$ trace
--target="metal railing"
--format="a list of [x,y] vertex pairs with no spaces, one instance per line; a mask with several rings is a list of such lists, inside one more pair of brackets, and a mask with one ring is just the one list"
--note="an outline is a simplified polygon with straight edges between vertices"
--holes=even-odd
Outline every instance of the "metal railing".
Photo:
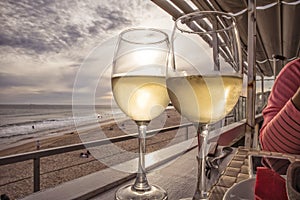
[[[33,176],[34,192],[40,191],[40,158],[74,151],[83,149],[93,147],[104,145],[112,143],[120,142],[136,138],[139,134],[137,133],[127,135],[115,137],[99,140],[83,143],[68,145],[64,146],[45,149],[35,151],[0,157],[0,166],[3,165],[15,163],[24,161],[29,160],[33,160]],[[186,135],[185,140],[189,139],[188,136],[188,128],[194,125],[191,123],[187,123],[185,124],[179,125],[158,129],[147,131],[147,135],[159,134],[162,133],[182,128],[186,129],[185,133]],[[230,132],[244,132],[246,124],[245,120],[243,120],[235,125],[221,133],[224,134],[230,134]],[[258,125],[263,119],[261,114],[256,116],[256,120],[255,121]]]
[[[132,134],[121,136],[104,139],[83,143],[68,145],[64,146],[45,149],[35,151],[0,157],[0,166],[2,165],[11,164],[28,160],[33,160],[33,176],[34,192],[40,191],[40,158],[55,155],[74,151],[84,149],[91,147],[94,147],[113,143],[120,142],[136,138],[139,134],[137,133]],[[180,125],[167,127],[166,128],[158,129],[147,131],[147,135],[151,136],[154,134],[158,134],[174,130],[181,128],[186,128],[186,139],[188,139],[188,127],[193,126],[192,122]]]

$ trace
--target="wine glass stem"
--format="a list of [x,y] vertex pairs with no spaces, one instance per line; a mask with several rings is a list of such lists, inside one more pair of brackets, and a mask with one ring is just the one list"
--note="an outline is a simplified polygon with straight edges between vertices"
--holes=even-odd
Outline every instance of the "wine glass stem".
[[141,124],[143,125],[138,125],[138,131],[139,135],[138,139],[139,143],[139,155],[138,166],[138,170],[135,182],[132,188],[138,191],[146,191],[151,189],[149,184],[147,180],[145,166],[145,160],[146,146],[145,141],[146,143],[146,137],[147,125]]
[[199,148],[198,161],[198,175],[196,192],[193,199],[208,199],[208,195],[205,171],[206,166],[207,146],[208,126],[207,124],[198,128],[198,144]]

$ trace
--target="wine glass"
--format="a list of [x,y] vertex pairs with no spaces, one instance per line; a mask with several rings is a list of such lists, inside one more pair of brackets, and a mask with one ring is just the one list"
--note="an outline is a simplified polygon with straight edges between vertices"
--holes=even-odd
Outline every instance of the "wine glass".
[[134,185],[128,185],[119,189],[116,193],[116,200],[127,199],[142,200],[151,199],[160,200],[167,199],[167,192],[158,186],[150,185],[147,180],[145,166],[145,143],[147,126],[151,120],[160,115],[165,109],[170,101],[168,95],[166,87],[166,69],[169,52],[169,42],[167,34],[157,29],[138,28],[134,28],[123,31],[119,36],[113,62],[112,79],[111,78],[113,95],[117,104],[124,113],[134,120],[138,127],[139,156],[138,165],[138,171]]
[[209,128],[215,123],[219,121],[223,118],[233,109],[239,98],[242,88],[243,74],[240,43],[234,17],[226,13],[215,11],[200,11],[184,15],[177,19],[175,23],[171,38],[171,51],[170,55],[171,59],[167,68],[167,87],[170,99],[173,105],[180,114],[195,124],[197,131],[199,149],[198,162],[198,175],[197,188],[195,193],[193,199],[208,199],[209,195],[208,182],[205,172],[206,156],[208,152],[208,143]]

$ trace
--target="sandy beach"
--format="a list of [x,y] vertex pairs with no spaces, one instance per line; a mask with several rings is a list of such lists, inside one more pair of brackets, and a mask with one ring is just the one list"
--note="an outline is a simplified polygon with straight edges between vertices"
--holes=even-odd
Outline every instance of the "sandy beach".
[[[53,187],[57,185],[106,168],[107,166],[91,155],[87,158],[81,158],[79,154],[87,152],[84,149],[67,153],[41,158],[41,190]],[[0,194],[4,194],[8,195],[10,199],[15,199],[24,197],[32,193],[33,189],[33,165],[32,160],[1,166],[0,173]],[[174,143],[184,140],[184,136],[181,138],[176,135],[177,130],[161,133],[148,138],[146,139],[147,152],[151,152],[162,148],[167,145],[171,145],[170,142]],[[40,149],[44,149],[72,144],[81,143],[82,140],[76,131],[72,131],[63,135],[39,140]],[[113,122],[100,124],[101,128],[108,137],[113,137],[126,134],[124,130],[127,128],[133,133],[137,132],[132,128],[136,128],[134,124],[131,120],[126,120],[121,123],[122,124]],[[0,156],[10,155],[20,153],[32,151],[36,150],[37,141],[32,141],[27,143],[0,151]],[[166,127],[180,124],[181,118],[179,114],[173,109],[167,109],[165,115],[167,116],[163,127]],[[137,152],[138,143],[136,139],[122,142],[114,144],[128,152]],[[157,128],[157,126],[162,126],[152,122],[149,126],[149,130]],[[124,159],[113,159],[119,162],[131,159],[125,156],[119,156]],[[111,157],[118,156],[109,151],[107,157]]]

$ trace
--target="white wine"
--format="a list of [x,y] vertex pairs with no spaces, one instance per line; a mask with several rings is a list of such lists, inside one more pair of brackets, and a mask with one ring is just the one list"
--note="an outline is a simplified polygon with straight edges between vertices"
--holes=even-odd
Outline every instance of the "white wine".
[[121,76],[117,77],[112,77],[112,84],[113,94],[115,99],[121,110],[125,113],[131,118],[136,121],[149,121],[158,116],[164,111],[170,101],[168,95],[165,81],[165,77],[155,76]]
[[191,75],[193,76],[171,77],[167,79],[167,85],[169,96],[174,107],[184,116],[188,119],[193,122],[202,123],[213,123],[225,117],[233,108],[237,102],[241,92],[242,88],[242,78],[239,76],[229,76],[225,75],[219,76],[201,76]]

